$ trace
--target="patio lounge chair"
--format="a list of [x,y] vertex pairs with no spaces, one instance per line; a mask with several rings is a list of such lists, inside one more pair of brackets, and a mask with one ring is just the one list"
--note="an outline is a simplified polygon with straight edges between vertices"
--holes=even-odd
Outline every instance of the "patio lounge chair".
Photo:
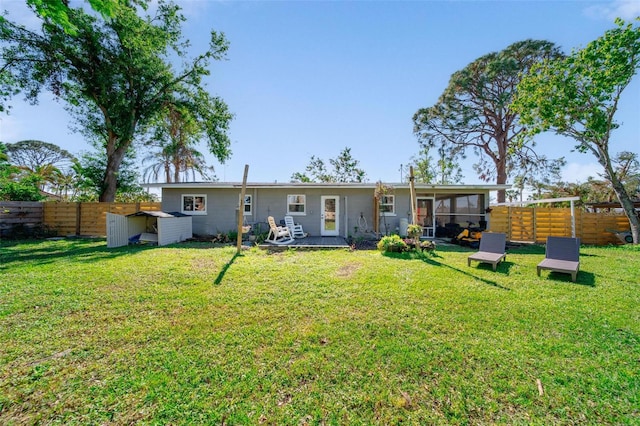
[[304,238],[308,235],[304,233],[304,231],[302,225],[296,225],[292,216],[284,216],[284,221],[286,226],[290,231],[292,235],[293,238]]
[[275,244],[281,245],[288,244],[294,241],[293,237],[291,235],[289,228],[276,225],[273,216],[269,216],[268,221],[270,228],[268,235],[265,241],[270,243]]
[[483,233],[480,240],[479,251],[473,254],[468,257],[468,266],[470,266],[472,259],[481,263],[491,263],[494,272],[497,268],[497,264],[506,258],[505,247],[506,235],[503,233]]
[[547,239],[545,254],[545,259],[537,265],[537,275],[539,276],[542,269],[571,274],[572,281],[576,282],[579,265],[579,259],[580,239],[576,238],[562,237],[556,237],[548,236]]

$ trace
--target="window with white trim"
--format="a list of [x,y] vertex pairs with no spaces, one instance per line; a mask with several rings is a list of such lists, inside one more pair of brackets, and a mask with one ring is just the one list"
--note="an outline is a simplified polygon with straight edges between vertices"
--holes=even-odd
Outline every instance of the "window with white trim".
[[380,199],[380,212],[382,215],[389,216],[395,215],[395,195],[383,195]]
[[306,215],[306,195],[295,194],[293,195],[287,195],[287,215]]
[[252,215],[252,209],[253,199],[252,195],[245,195],[244,202],[244,206],[243,215],[248,216]]
[[207,213],[207,196],[203,194],[182,194],[181,213],[196,215],[199,214],[203,215]]

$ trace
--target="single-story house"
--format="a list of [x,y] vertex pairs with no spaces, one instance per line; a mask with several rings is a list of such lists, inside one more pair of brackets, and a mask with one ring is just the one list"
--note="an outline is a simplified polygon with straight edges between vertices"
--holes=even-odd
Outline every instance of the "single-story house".
[[[377,183],[247,183],[243,206],[243,223],[267,231],[267,218],[272,215],[277,223],[287,215],[293,216],[296,223],[302,225],[305,232],[314,236],[356,236],[362,233],[378,231],[384,234],[398,232],[411,219],[410,184],[392,184],[390,190],[376,201],[374,197]],[[470,221],[476,226],[487,227],[490,220],[489,210],[490,192],[510,188],[510,185],[449,185],[415,184],[418,220],[424,227],[424,237],[449,236],[461,227],[467,227]],[[197,235],[211,235],[237,230],[238,206],[242,183],[197,182],[193,183],[172,183],[162,184],[162,211],[176,211],[192,216],[193,233]]]

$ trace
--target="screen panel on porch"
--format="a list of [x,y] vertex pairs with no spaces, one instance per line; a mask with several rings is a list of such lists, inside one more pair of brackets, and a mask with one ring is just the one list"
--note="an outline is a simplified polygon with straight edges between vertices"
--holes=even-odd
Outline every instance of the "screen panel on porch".
[[441,237],[452,237],[458,234],[462,228],[469,226],[473,227],[486,228],[485,209],[485,198],[484,194],[442,194],[436,196],[436,206],[435,210],[436,228],[436,236]]

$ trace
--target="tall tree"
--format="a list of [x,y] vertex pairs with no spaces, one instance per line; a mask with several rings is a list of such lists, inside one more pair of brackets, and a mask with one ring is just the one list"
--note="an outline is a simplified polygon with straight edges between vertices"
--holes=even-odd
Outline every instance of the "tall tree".
[[[517,170],[534,165],[545,167],[548,160],[534,151],[535,141],[524,137],[524,129],[519,123],[517,114],[509,105],[523,73],[527,72],[532,65],[546,58],[555,58],[561,56],[559,49],[550,41],[526,40],[511,45],[499,52],[490,53],[476,60],[463,69],[453,74],[446,89],[434,106],[418,110],[414,116],[414,131],[423,146],[442,147],[448,152],[462,153],[471,148],[478,157],[475,168],[480,178],[486,181],[494,179],[497,184],[505,184],[510,174],[517,174]],[[505,191],[498,191],[498,202],[504,202]]]
[[[73,167],[76,176],[75,180],[76,192],[74,199],[77,201],[97,201],[99,196],[102,192],[102,176],[107,160],[102,152],[95,153],[83,153]],[[117,174],[118,184],[118,189],[113,201],[124,202],[151,201],[151,195],[146,192],[138,183],[140,178],[133,156],[128,156],[123,159],[122,166]]]
[[350,148],[345,147],[336,158],[328,159],[333,171],[329,172],[324,161],[316,156],[312,156],[309,163],[306,167],[304,172],[296,172],[291,177],[291,182],[335,182],[339,183],[358,182],[366,182],[366,172],[359,167],[359,161],[353,158]]
[[614,120],[620,98],[640,66],[640,26],[627,23],[618,19],[616,28],[606,31],[603,36],[589,43],[585,48],[575,51],[566,58],[546,61],[533,67],[531,71],[521,82],[512,108],[520,113],[522,122],[528,126],[530,134],[551,130],[558,134],[571,137],[577,142],[576,149],[581,152],[591,152],[602,166],[630,223],[634,244],[638,244],[640,220],[629,195],[614,168],[609,148],[611,133],[619,126]]
[[35,140],[25,140],[10,144],[7,144],[7,151],[13,164],[27,168],[32,171],[47,165],[51,165],[60,168],[66,166],[70,166],[75,159],[74,155],[54,144]]
[[151,163],[146,170],[146,174],[157,181],[162,173],[166,182],[180,182],[181,178],[186,181],[190,173],[194,181],[198,175],[208,180],[212,179],[211,173],[213,168],[207,166],[204,155],[194,147],[202,137],[205,125],[199,122],[199,118],[188,109],[179,104],[171,104],[166,107],[166,112],[153,123],[150,141],[145,144],[154,151],[144,159],[142,163]]
[[339,154],[338,157],[328,160],[333,167],[333,181],[345,183],[348,182],[364,182],[366,179],[366,172],[359,167],[359,161],[353,158],[350,148],[345,147]]
[[418,155],[412,157],[409,164],[404,169],[407,182],[409,178],[409,169],[412,165],[414,169],[414,174],[415,182],[426,183],[453,184],[462,182],[463,177],[462,170],[456,157],[450,157],[443,147],[438,147],[437,152],[437,160],[433,158],[430,152],[431,148],[428,146],[422,146]]
[[[67,103],[67,107],[75,117],[79,128],[92,140],[100,139],[100,148],[106,155],[106,167],[103,173],[100,201],[113,201],[116,195],[118,171],[136,136],[140,135],[154,118],[167,111],[165,106],[179,102],[191,109],[194,115],[203,118],[204,132],[210,151],[222,162],[230,156],[229,140],[226,134],[232,116],[222,100],[207,93],[203,86],[202,78],[208,74],[209,61],[222,59],[229,46],[223,35],[212,31],[208,50],[194,58],[187,58],[189,42],[181,38],[181,24],[184,18],[175,4],[160,1],[154,16],[138,16],[139,9],[129,3],[115,9],[111,18],[107,19],[87,13],[81,9],[68,9],[69,22],[78,30],[72,34],[48,16],[40,16],[43,22],[41,32],[34,32],[7,20],[0,20],[0,40],[5,43],[1,53],[6,62],[2,73],[9,73],[11,77],[0,79],[0,84],[16,84],[35,103],[42,88],[47,88]],[[173,56],[183,61],[183,67],[176,71],[170,60]],[[146,6],[147,1],[135,2]],[[5,86],[1,93],[7,92],[9,88]]]
[[[73,34],[77,34],[77,28],[72,22],[69,17],[69,0],[26,0],[27,4],[31,6],[36,10],[38,14],[49,19],[62,27],[68,33]],[[113,17],[117,9],[125,5],[126,0],[86,0],[94,10],[100,13],[105,17]]]
[[40,194],[39,187],[40,181],[38,177],[32,174],[27,174],[21,173],[21,169],[17,166],[13,165],[9,162],[6,145],[0,141],[0,200],[9,201],[41,201],[44,197]]
[[[541,193],[543,188],[555,182],[560,181],[561,177],[561,170],[566,164],[564,157],[554,160],[550,160],[545,168],[541,168],[536,165],[531,165],[531,167],[525,167],[513,178],[513,187],[518,195],[518,201],[523,201],[523,198],[525,190],[532,190],[534,195]],[[510,201],[514,201],[512,198]]]
[[291,177],[291,182],[301,182],[305,183],[314,182],[332,182],[333,178],[331,174],[328,173],[324,160],[312,155],[308,164],[305,169],[305,172],[295,172]]

